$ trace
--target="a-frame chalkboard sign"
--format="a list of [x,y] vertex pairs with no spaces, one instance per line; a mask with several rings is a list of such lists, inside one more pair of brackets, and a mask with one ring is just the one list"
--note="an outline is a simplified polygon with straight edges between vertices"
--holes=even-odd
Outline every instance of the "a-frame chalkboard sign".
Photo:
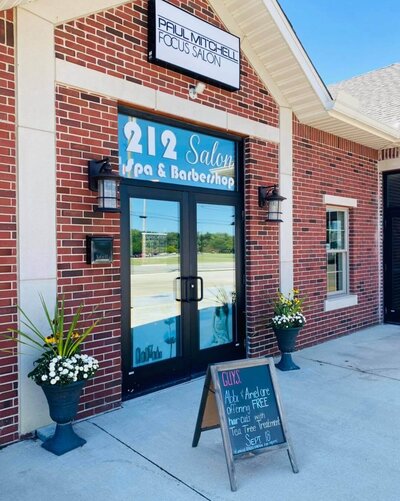
[[234,459],[253,452],[264,452],[280,449],[286,449],[289,457],[293,472],[297,474],[298,470],[284,418],[277,382],[274,363],[272,358],[262,358],[227,362],[210,365],[207,370],[192,446],[197,447],[200,438],[201,432],[220,427],[221,429],[231,488],[232,492],[237,490]]

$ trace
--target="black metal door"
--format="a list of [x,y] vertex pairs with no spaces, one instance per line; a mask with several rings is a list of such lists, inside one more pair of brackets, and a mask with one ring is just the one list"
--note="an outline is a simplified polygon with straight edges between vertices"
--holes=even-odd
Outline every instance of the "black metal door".
[[391,323],[400,323],[400,173],[390,173],[385,175],[384,180],[384,201],[385,205],[384,216],[384,298],[385,321]]
[[121,243],[123,391],[126,398],[190,378],[204,371],[209,363],[239,358],[244,355],[244,305],[242,261],[242,232],[240,199],[237,194],[205,194],[190,190],[163,189],[121,185],[122,226]]

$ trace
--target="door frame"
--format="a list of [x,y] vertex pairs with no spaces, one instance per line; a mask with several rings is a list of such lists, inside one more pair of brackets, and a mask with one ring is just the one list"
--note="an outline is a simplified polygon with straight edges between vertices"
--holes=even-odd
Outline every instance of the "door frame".
[[389,323],[400,324],[400,319],[394,318],[390,311],[390,302],[392,295],[392,244],[391,236],[392,222],[392,217],[396,216],[400,217],[400,207],[389,208],[387,205],[388,189],[388,180],[391,175],[395,174],[400,175],[400,169],[383,173],[383,287],[384,297],[383,301],[384,311],[384,322]]
[[[237,207],[236,212],[239,217],[235,229],[236,280],[237,294],[237,329],[241,334],[241,355],[235,358],[240,358],[245,354],[246,332],[245,307],[246,303],[245,262],[244,197],[244,149],[243,138],[226,133],[137,110],[124,106],[118,106],[118,113],[123,113],[164,124],[169,125],[234,141],[237,161],[235,172],[236,191],[218,190],[160,182],[156,184],[150,181],[122,178],[120,186],[121,210],[120,222],[121,226],[120,254],[121,266],[121,349],[122,371],[122,399],[124,400],[155,391],[192,378],[204,373],[208,364],[201,361],[192,373],[186,376],[178,373],[171,374],[171,378],[166,378],[162,381],[155,380],[155,384],[140,391],[133,391],[131,382],[134,377],[130,360],[131,353],[130,316],[130,268],[129,193],[136,189],[141,189],[141,197],[154,192],[163,193],[162,198],[169,199],[173,194],[180,193],[184,196],[191,193],[198,199],[214,200],[218,204],[218,198],[228,200]],[[189,325],[181,328],[189,330]],[[185,250],[181,249],[181,257]],[[156,364],[148,364],[154,368]],[[183,222],[181,217],[181,232]]]
[[[235,239],[234,243],[235,249],[235,279],[236,299],[235,304],[236,328],[235,337],[231,343],[201,350],[192,344],[191,355],[192,365],[191,370],[193,375],[197,375],[204,374],[209,364],[225,360],[228,354],[231,361],[242,357],[244,352],[245,330],[245,285],[244,258],[243,211],[242,206],[234,199],[231,196],[218,193],[209,194],[209,193],[196,192],[193,197],[193,209],[195,212],[198,204],[226,205],[235,207]],[[198,274],[197,252],[193,252],[196,260],[195,264]],[[197,242],[197,235],[192,235],[192,241]],[[195,213],[192,220],[197,221],[197,214]],[[193,315],[193,321],[198,321],[197,316]],[[232,345],[237,349],[234,354],[232,350]],[[207,350],[213,350],[211,357],[207,355],[211,353]]]
[[[132,369],[131,358],[132,354],[131,345],[132,341],[131,332],[131,293],[130,242],[130,198],[143,198],[156,200],[175,201],[180,203],[179,219],[180,229],[180,236],[184,232],[188,233],[189,229],[187,224],[188,218],[182,218],[183,212],[188,203],[187,196],[183,191],[161,190],[153,184],[151,188],[147,188],[144,193],[142,187],[129,184],[121,184],[121,192],[121,244],[121,338],[123,381],[123,394],[133,394],[133,383],[135,376],[135,370],[140,370],[138,372],[151,374],[152,382],[151,387],[159,387],[168,386],[176,380],[184,380],[188,371],[186,353],[172,359],[165,360]],[[187,272],[189,264],[189,251],[187,247],[188,239],[181,240],[180,257],[181,270],[179,274]],[[181,319],[187,322],[188,316],[187,312],[189,304],[181,302]],[[188,325],[181,325],[182,334],[188,331]],[[146,391],[135,391],[134,394],[142,394]],[[181,341],[185,347],[185,341],[182,336]],[[171,377],[164,377],[167,372]]]

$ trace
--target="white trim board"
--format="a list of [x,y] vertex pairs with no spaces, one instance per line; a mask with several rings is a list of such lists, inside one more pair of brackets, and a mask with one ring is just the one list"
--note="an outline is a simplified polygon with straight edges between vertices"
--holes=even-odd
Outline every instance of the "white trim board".
[[246,136],[255,137],[273,143],[280,143],[280,132],[278,127],[271,126],[191,101],[156,90],[137,84],[65,61],[56,59],[56,79],[57,83],[91,92],[154,111],[159,111],[176,117],[180,119],[192,121],[196,123],[200,123],[226,131]]
[[380,172],[384,172],[394,170],[400,170],[400,158],[396,158],[392,159],[388,159],[382,160],[378,162],[378,171]]
[[356,208],[357,206],[357,199],[346,197],[325,194],[324,196],[323,194],[323,203],[327,205],[339,206]]
[[358,296],[354,294],[345,295],[334,297],[329,298],[324,301],[324,311],[327,312],[332,311],[343,308],[348,307],[354,306],[358,304]]
[[[16,20],[17,104],[17,165],[18,179],[17,190],[18,218],[18,304],[39,328],[46,332],[46,321],[40,306],[39,293],[43,294],[52,312],[57,292],[56,192],[55,104],[54,85],[55,62],[53,49],[54,45],[54,30],[52,24],[21,8],[17,8]],[[25,345],[19,356],[19,433],[25,434],[50,422],[50,419],[42,390],[26,377],[38,355],[36,350]],[[21,328],[21,315],[18,322]]]

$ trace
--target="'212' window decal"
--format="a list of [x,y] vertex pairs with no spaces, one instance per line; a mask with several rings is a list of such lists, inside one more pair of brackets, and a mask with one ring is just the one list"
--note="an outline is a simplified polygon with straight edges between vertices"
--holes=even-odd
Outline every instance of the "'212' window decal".
[[213,136],[122,114],[119,114],[119,128],[120,176],[132,179],[186,185],[199,187],[233,191],[235,186],[236,146],[234,141],[223,139]]

